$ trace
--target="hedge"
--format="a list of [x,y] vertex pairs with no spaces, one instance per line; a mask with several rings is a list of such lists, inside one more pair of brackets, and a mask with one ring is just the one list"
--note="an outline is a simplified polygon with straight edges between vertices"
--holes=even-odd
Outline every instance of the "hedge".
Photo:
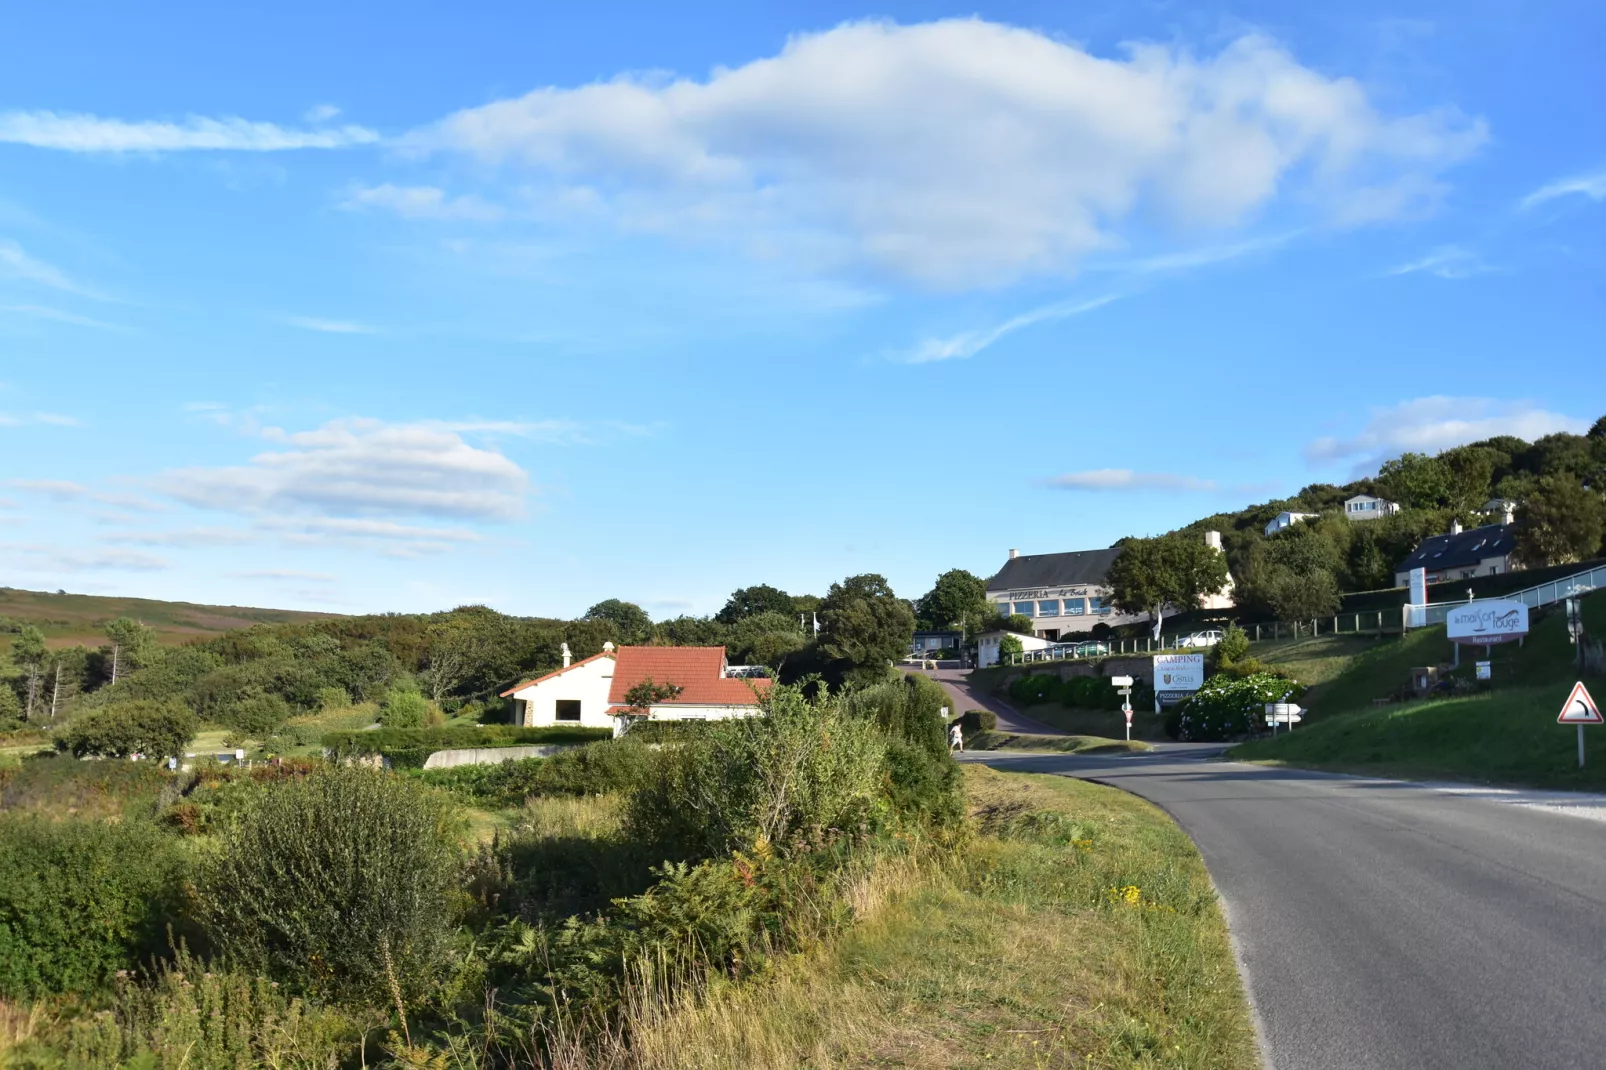
[[997,715],[991,711],[978,709],[966,711],[959,719],[962,731],[967,734],[984,731],[994,731],[997,727]]
[[337,759],[381,754],[395,766],[405,768],[420,768],[431,753],[447,749],[496,748],[549,744],[580,744],[611,738],[611,729],[571,726],[523,727],[502,725],[490,725],[330,732],[321,738],[327,756]]

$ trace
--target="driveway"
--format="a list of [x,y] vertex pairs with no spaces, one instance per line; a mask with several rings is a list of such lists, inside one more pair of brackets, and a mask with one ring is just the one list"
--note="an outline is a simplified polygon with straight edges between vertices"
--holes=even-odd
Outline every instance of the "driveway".
[[906,669],[935,679],[947,692],[954,703],[954,713],[960,714],[973,709],[989,710],[998,717],[998,730],[1020,734],[1065,735],[1064,731],[1022,715],[1008,703],[969,684],[969,670],[953,668],[939,668],[934,670]]
[[1598,1068],[1606,1065],[1606,825],[1526,800],[1428,785],[1220,762],[1214,745],[1162,745],[1151,753],[1119,757],[1015,756],[993,751],[964,756],[1002,769],[1063,774],[1104,782],[1150,799],[1169,811],[1199,846],[1224,904],[1271,1065],[1276,1070],[1429,1070]]

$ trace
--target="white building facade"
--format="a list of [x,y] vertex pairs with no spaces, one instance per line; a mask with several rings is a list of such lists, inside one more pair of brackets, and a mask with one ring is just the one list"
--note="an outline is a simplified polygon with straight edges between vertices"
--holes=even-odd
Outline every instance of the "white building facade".
[[1397,514],[1402,507],[1397,503],[1371,495],[1360,494],[1345,500],[1344,507],[1346,517],[1352,521],[1367,521]]
[[1304,520],[1317,518],[1319,514],[1289,511],[1285,511],[1280,513],[1264,526],[1264,534],[1268,537]]

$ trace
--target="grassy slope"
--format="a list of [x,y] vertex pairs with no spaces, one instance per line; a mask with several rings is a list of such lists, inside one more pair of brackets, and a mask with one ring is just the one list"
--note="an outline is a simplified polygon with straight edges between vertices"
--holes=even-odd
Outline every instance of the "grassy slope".
[[51,646],[99,645],[105,641],[103,628],[106,622],[122,616],[132,617],[154,628],[161,641],[171,643],[212,636],[257,624],[328,618],[334,614],[242,607],[229,607],[133,598],[38,592],[0,587],[0,616],[41,627]]
[[861,921],[836,945],[796,959],[757,983],[721,988],[696,1005],[678,1008],[638,1038],[641,1066],[665,1070],[780,1070],[889,1066],[929,1068],[1169,1067],[1229,1070],[1259,1066],[1249,1016],[1223,922],[1202,862],[1190,841],[1160,810],[1120,791],[1057,777],[1004,774],[971,765],[966,771],[973,804],[991,831],[974,839],[961,863],[944,872],[892,868],[868,884],[857,898]]
[[1063,736],[1020,734],[993,731],[976,733],[967,740],[967,750],[1024,750],[1090,754],[1145,751],[1151,749],[1150,744],[1139,740],[1129,741],[1098,736],[1080,735]]
[[[1560,612],[1552,612],[1536,622],[1523,647],[1509,644],[1489,650],[1494,685],[1487,694],[1374,707],[1370,701],[1400,686],[1411,667],[1438,663],[1450,654],[1441,629],[1424,629],[1359,657],[1321,693],[1312,723],[1291,733],[1243,745],[1232,751],[1232,757],[1401,776],[1454,779],[1566,788],[1606,788],[1606,752],[1597,765],[1576,769],[1576,729],[1554,723],[1561,706],[1577,676]],[[1584,599],[1585,628],[1596,637],[1606,632],[1606,595],[1596,594]],[[1606,748],[1606,731],[1586,728],[1586,740]],[[1606,701],[1606,680],[1587,680],[1598,701]],[[1472,657],[1464,651],[1462,674],[1470,676]]]

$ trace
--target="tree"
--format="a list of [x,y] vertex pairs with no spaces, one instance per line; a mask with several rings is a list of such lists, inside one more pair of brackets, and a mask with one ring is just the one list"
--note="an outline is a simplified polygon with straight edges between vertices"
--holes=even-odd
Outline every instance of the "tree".
[[1032,636],[1035,632],[1035,625],[1032,618],[1023,614],[1011,614],[1006,617],[1000,617],[996,619],[994,626],[999,627],[1008,632]]
[[154,642],[154,630],[135,620],[127,617],[120,617],[108,623],[103,631],[111,642],[111,685],[115,686],[120,676],[140,665]]
[[[714,618],[683,616],[659,622],[653,628],[653,643],[658,645],[681,646],[705,646],[728,645],[731,630]],[[795,624],[795,618],[787,617]]]
[[1600,550],[1603,532],[1606,528],[1606,504],[1598,494],[1567,475],[1550,475],[1540,479],[1534,489],[1518,507],[1515,520],[1515,539],[1517,555],[1524,564],[1530,567],[1576,562],[1593,556]]
[[1459,514],[1467,515],[1479,510],[1491,496],[1496,472],[1510,464],[1510,458],[1504,453],[1485,447],[1462,446],[1441,453],[1438,458],[1445,470],[1448,505]]
[[907,653],[914,629],[914,614],[905,601],[897,597],[884,577],[877,574],[861,574],[831,585],[819,611],[821,626],[820,646],[826,655],[840,664],[846,678],[864,682],[875,682],[885,676],[887,667]]
[[1330,615],[1337,611],[1342,599],[1334,573],[1323,570],[1297,571],[1281,565],[1273,565],[1264,576],[1257,578],[1256,593],[1280,620],[1301,621]]
[[198,720],[190,710],[175,701],[136,700],[112,705],[79,718],[57,732],[55,742],[58,749],[80,757],[122,758],[137,753],[153,758],[181,755],[198,730]]
[[1384,462],[1379,471],[1378,482],[1382,484],[1387,496],[1409,508],[1439,508],[1449,496],[1449,477],[1445,467],[1438,458],[1418,453],[1408,452],[1399,457]]
[[610,623],[615,627],[621,645],[638,645],[644,643],[652,635],[652,622],[647,613],[638,605],[618,599],[607,599],[591,607],[585,614],[585,619]]
[[724,606],[714,618],[723,624],[732,625],[749,617],[764,613],[792,614],[796,612],[793,598],[785,592],[769,585],[762,584],[738,589],[732,594]]
[[797,618],[788,613],[766,612],[743,618],[729,630],[728,648],[732,662],[751,664],[760,664],[778,668],[783,659],[807,646],[807,639]]
[[1012,634],[1001,636],[999,643],[999,663],[1004,664],[1009,664],[1013,662],[1013,658],[1024,652],[1024,647],[1020,639]]
[[647,716],[653,706],[672,700],[680,695],[684,690],[682,686],[671,683],[658,684],[649,676],[626,691],[624,705],[638,716]]
[[959,629],[970,635],[996,624],[997,611],[987,599],[985,581],[966,570],[954,569],[939,575],[932,589],[916,603],[916,617],[921,626],[937,630]]
[[42,632],[37,627],[29,625],[22,628],[12,643],[12,661],[23,670],[27,681],[23,717],[28,720],[33,720],[35,706],[38,696],[41,671],[46,655],[45,639]]
[[1166,608],[1191,609],[1199,607],[1204,597],[1220,591],[1229,579],[1226,557],[1200,539],[1185,534],[1173,533],[1153,538],[1127,540],[1111,567],[1106,581],[1111,591],[1111,604],[1126,613],[1149,613],[1153,621],[1153,635],[1159,637]]

